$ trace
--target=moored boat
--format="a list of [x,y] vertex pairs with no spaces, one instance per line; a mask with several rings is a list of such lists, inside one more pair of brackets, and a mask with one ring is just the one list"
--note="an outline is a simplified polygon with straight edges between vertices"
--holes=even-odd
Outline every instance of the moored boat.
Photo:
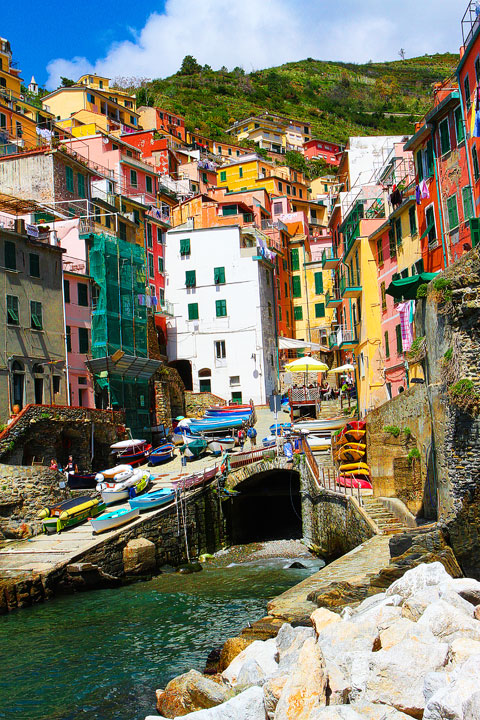
[[339,429],[344,427],[349,419],[344,416],[340,416],[338,417],[323,419],[300,420],[295,422],[293,427],[296,429],[314,431],[327,431]]
[[70,489],[74,490],[87,489],[94,489],[96,484],[96,473],[69,473],[67,478],[67,482]]
[[191,474],[193,475],[184,476],[172,481],[172,486],[176,489],[180,490],[185,489],[190,489],[209,481],[215,477],[218,471],[218,467],[216,465],[212,467],[196,473]]
[[189,459],[197,458],[204,453],[207,447],[207,440],[202,437],[194,437],[190,436],[185,438],[184,449],[185,456]]
[[140,512],[138,508],[133,509],[131,508],[124,508],[103,514],[94,519],[91,517],[90,522],[94,533],[98,533],[113,529],[125,524],[138,517]]
[[115,443],[110,446],[111,451],[117,456],[117,459],[133,466],[140,464],[147,459],[152,449],[152,445],[145,440],[132,439]]
[[325,438],[314,435],[309,434],[306,438],[307,442],[309,446],[312,451],[328,451],[331,446],[331,438]]
[[133,469],[131,465],[123,464],[109,469],[103,470],[97,473],[95,478],[98,484],[104,481],[109,482],[122,482],[131,477],[133,473]]
[[173,443],[165,443],[151,451],[149,458],[149,465],[157,465],[164,462],[168,461],[174,457],[174,447],[175,447]]
[[232,437],[227,437],[223,438],[219,437],[215,437],[207,440],[210,451],[215,455],[219,455],[223,452],[231,450],[234,448],[236,440]]
[[105,483],[101,493],[102,498],[106,505],[110,505],[135,496],[140,494],[147,488],[150,483],[151,478],[149,472],[140,472],[139,477],[136,477],[136,481],[132,484],[129,480],[124,483],[110,484]]
[[129,504],[132,509],[138,508],[140,511],[153,509],[160,506],[167,504],[175,499],[175,490],[168,488],[161,488],[161,489],[153,491],[129,500]]
[[38,518],[42,520],[42,528],[44,533],[58,533],[67,528],[78,524],[86,520],[90,517],[100,514],[105,510],[105,503],[98,498],[94,498],[90,496],[83,496],[73,499],[67,500],[45,508],[38,513]]

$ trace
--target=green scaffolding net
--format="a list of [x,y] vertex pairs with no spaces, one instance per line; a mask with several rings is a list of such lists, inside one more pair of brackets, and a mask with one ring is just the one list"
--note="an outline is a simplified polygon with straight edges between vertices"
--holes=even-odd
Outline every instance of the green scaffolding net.
[[[94,234],[89,253],[90,274],[97,286],[96,301],[92,310],[91,344],[93,359],[113,355],[118,349],[132,356],[147,357],[147,315],[146,306],[140,303],[145,293],[145,253],[143,248],[114,237],[98,234]],[[135,436],[145,437],[150,426],[148,382],[110,374],[108,378],[96,377],[97,385],[106,391],[112,408],[125,408],[127,425]]]

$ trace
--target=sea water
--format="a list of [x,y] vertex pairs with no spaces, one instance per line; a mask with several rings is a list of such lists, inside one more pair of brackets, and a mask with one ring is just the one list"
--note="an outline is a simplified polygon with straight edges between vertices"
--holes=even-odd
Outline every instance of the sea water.
[[[0,618],[0,719],[11,720],[141,720],[148,714],[155,714],[155,688],[164,688],[170,679],[193,668],[202,671],[210,650],[220,647],[226,638],[236,635],[249,623],[265,615],[267,601],[318,570],[324,563],[303,553],[297,558],[292,553],[277,557],[268,557],[269,553],[244,553],[233,550],[219,555],[204,565],[202,572],[189,575],[165,573],[147,582],[138,583],[118,589],[95,591],[62,597]],[[292,570],[288,567],[296,559],[306,567]],[[264,543],[263,549],[275,544]]]

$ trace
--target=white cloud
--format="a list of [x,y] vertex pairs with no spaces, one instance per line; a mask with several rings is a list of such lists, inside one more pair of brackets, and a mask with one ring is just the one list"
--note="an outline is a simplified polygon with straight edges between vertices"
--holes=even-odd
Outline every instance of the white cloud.
[[[75,79],[87,72],[96,72],[110,77],[123,76],[165,77],[177,71],[185,54],[193,54],[201,64],[209,64],[215,69],[225,65],[230,68],[238,65],[249,71],[309,57],[358,62],[398,59],[398,50],[403,47],[409,56],[457,50],[460,43],[460,21],[464,10],[465,0],[404,0],[400,3],[386,3],[382,0],[345,0],[337,4],[327,0],[244,0],[235,3],[230,0],[167,0],[164,12],[151,14],[143,29],[134,38],[112,45],[105,56],[92,62],[83,57],[52,59],[47,68],[49,75],[47,87],[51,89],[58,86],[60,75]],[[126,35],[132,32],[125,28]]]

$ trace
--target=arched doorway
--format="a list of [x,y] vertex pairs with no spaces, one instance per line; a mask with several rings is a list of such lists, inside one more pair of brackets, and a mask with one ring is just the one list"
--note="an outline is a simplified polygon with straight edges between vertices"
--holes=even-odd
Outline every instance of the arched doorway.
[[25,381],[25,369],[23,363],[17,360],[15,360],[12,365],[11,369],[12,377],[12,406],[18,406],[21,410],[24,405]]
[[175,368],[179,374],[184,384],[185,390],[189,391],[193,391],[193,383],[192,368],[190,360],[180,359],[182,360],[176,360],[169,363],[169,366]]
[[200,392],[211,392],[211,369],[207,368],[203,368],[198,372],[199,382],[199,388]]

